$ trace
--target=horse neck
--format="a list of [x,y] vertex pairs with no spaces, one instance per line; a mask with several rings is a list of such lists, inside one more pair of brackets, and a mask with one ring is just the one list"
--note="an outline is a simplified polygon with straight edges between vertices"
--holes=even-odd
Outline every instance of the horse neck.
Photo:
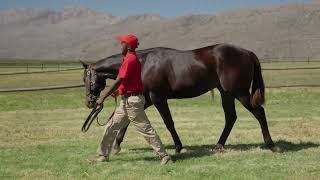
[[92,65],[99,76],[100,75],[106,76],[106,78],[108,78],[115,79],[118,74],[120,65],[121,65],[122,61],[122,55],[117,55],[109,57],[108,57],[98,61]]
[[[98,74],[101,73],[105,73],[109,74],[113,76],[117,76],[119,72],[119,69],[122,63],[123,57],[123,55],[122,54],[118,54],[100,60],[93,64],[92,65]],[[146,55],[151,52],[155,50],[153,49],[149,49],[145,50],[142,50],[137,52],[139,59],[141,62],[142,66],[143,66],[146,60]]]

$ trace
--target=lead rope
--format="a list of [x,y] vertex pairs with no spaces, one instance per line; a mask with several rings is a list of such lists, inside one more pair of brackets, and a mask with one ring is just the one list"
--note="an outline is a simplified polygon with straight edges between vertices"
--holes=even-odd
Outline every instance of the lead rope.
[[117,104],[117,96],[114,96],[114,100],[115,104],[114,109],[112,113],[109,117],[107,121],[106,122],[102,124],[102,122],[101,124],[97,115],[97,124],[101,126],[104,126],[109,122],[110,118],[111,120],[116,110]]
[[102,122],[101,124],[98,118],[98,114],[101,112],[103,108],[103,104],[100,105],[96,104],[87,118],[84,123],[82,127],[81,131],[84,133],[88,131],[92,123],[96,118],[97,120],[97,124],[101,126],[103,126],[107,124],[108,122],[113,116],[115,112],[117,105],[117,98],[118,97],[114,96],[115,104],[114,110],[112,114],[111,114],[106,122],[102,124]]

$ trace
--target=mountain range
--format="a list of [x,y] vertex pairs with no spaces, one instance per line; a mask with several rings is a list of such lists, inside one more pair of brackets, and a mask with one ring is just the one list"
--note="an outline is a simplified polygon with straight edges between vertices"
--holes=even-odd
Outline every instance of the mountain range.
[[320,57],[320,0],[307,3],[291,4],[279,6],[256,8],[245,8],[214,14],[191,15],[167,18],[154,14],[147,14],[125,17],[114,16],[108,13],[95,11],[85,7],[66,7],[60,11],[49,9],[39,9],[25,8],[5,10],[0,11],[0,58],[39,59],[50,59],[73,60],[77,59],[96,60],[119,52],[119,43],[113,39],[117,36],[129,33],[136,34],[140,40],[140,49],[161,46],[185,50],[197,48],[220,43],[231,43],[252,50],[261,58],[304,57]]

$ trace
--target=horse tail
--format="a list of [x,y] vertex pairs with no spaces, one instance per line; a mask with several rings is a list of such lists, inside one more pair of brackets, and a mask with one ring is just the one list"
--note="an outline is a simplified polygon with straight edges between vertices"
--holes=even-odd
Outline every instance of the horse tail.
[[264,104],[265,100],[265,87],[263,79],[261,70],[261,66],[258,58],[252,51],[251,53],[251,57],[253,61],[254,65],[254,72],[252,86],[251,99],[251,103],[253,107],[258,107],[256,106],[260,105]]

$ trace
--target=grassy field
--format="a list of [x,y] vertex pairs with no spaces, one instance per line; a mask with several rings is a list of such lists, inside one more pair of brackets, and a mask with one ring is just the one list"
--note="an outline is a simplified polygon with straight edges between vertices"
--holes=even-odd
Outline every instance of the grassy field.
[[[84,89],[75,89],[18,93],[0,93],[0,179],[320,179],[320,173],[320,88],[267,89],[267,101],[265,107],[272,137],[278,146],[283,149],[285,153],[274,153],[264,148],[262,136],[258,122],[237,102],[238,119],[232,132],[227,142],[227,151],[223,153],[211,153],[210,150],[218,140],[224,125],[224,115],[217,90],[213,104],[208,94],[192,99],[174,100],[169,101],[177,131],[186,149],[184,153],[175,155],[172,139],[157,111],[152,107],[147,110],[147,114],[176,163],[164,167],[160,166],[159,161],[142,137],[130,126],[122,146],[123,150],[118,156],[111,156],[110,162],[102,164],[90,164],[85,160],[89,156],[94,155],[104,128],[94,125],[85,135],[80,131],[82,123],[90,111],[84,107]],[[81,82],[82,71],[73,71],[60,73],[50,73],[40,77],[32,75],[0,76],[0,88],[14,87],[43,86],[54,84],[75,83]],[[318,83],[320,78],[320,72],[314,71],[312,75],[300,70],[291,73],[281,72],[282,74],[264,72],[266,84],[297,83]],[[112,100],[108,100],[100,119],[106,118],[113,108]]]

